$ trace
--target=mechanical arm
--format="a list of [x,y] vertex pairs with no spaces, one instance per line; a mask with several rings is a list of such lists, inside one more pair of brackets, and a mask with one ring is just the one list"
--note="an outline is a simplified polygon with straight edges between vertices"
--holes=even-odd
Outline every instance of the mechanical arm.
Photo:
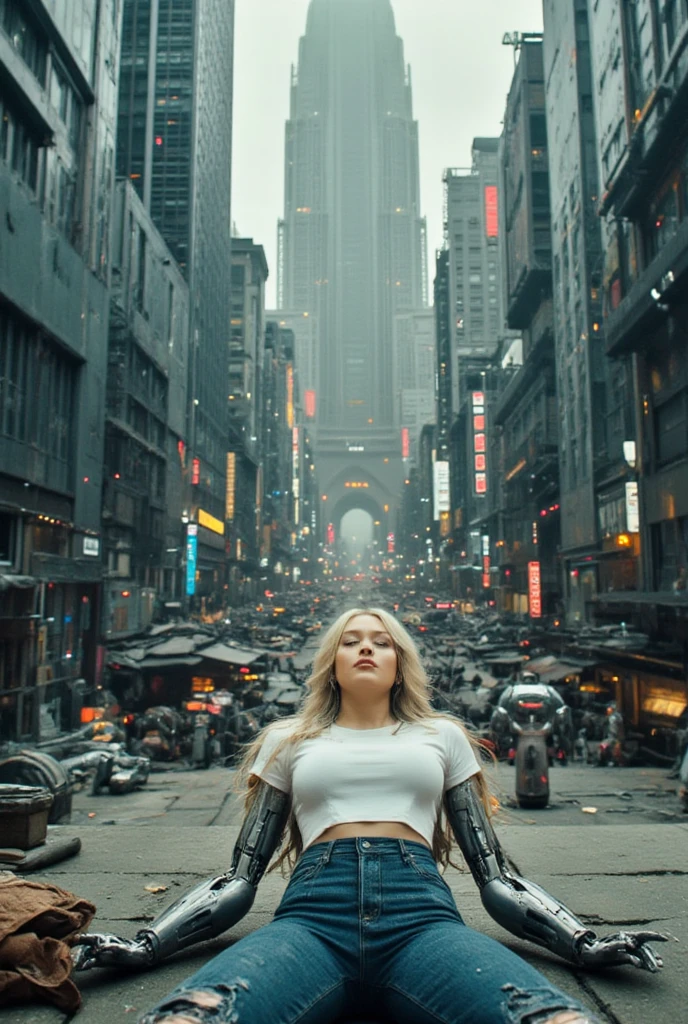
[[557,900],[539,886],[511,872],[473,780],[469,779],[445,793],[445,810],[453,832],[479,889],[484,907],[500,925],[515,935],[544,947],[576,965],[588,968],[614,966],[629,964],[656,973],[663,965],[662,960],[647,943],[651,941],[667,941],[667,936],[653,931],[638,932],[626,931],[600,938]]
[[85,970],[95,967],[123,966],[145,968],[153,965],[186,947],[221,934],[233,926],[247,914],[254,902],[257,886],[278,846],[288,818],[291,802],[289,795],[261,781],[258,785],[255,799],[244,820],[233,854],[231,868],[227,873],[199,884],[164,911],[149,927],[140,931],[134,940],[127,940],[114,935],[88,934],[81,936],[73,952],[75,970]]

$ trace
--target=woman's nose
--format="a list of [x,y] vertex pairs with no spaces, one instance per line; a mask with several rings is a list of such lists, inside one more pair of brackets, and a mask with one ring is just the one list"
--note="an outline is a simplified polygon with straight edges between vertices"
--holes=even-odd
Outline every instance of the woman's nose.
[[372,653],[372,645],[364,641],[361,645],[360,654],[365,654]]

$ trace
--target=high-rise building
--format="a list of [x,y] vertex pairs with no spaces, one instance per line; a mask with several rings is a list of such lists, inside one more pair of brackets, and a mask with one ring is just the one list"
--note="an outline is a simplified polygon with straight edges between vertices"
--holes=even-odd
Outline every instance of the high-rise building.
[[[118,175],[129,179],[190,284],[190,341],[191,345],[187,437],[189,498],[187,511],[194,522],[200,509],[206,513],[205,522],[224,521],[228,410],[228,337],[230,318],[231,258],[230,213],[234,0],[124,0],[120,93],[116,168]],[[219,543],[214,530],[198,525],[197,593],[202,596],[217,594],[223,585],[224,542]]]
[[436,352],[434,311],[428,308],[397,313],[394,320],[394,393],[396,397],[395,408],[397,427],[400,431],[402,458],[415,459],[423,425],[435,422],[435,404]]
[[[499,352],[507,337],[502,287],[502,262],[499,184],[498,138],[474,138],[471,168],[449,168],[444,175],[444,216],[445,248],[437,254],[435,293],[437,327],[438,407],[438,466],[435,472],[447,476],[443,506],[435,509],[435,521],[439,521],[440,553],[454,562],[453,584],[461,595],[487,594],[493,584],[489,561],[498,536],[498,468],[492,451],[496,435],[492,425],[496,403],[503,381]],[[461,571],[473,567],[478,575]]]
[[[604,544],[626,556],[616,562],[616,578],[602,579],[597,604],[603,616],[633,623],[663,642],[660,664],[634,665],[635,701],[621,700],[624,717],[633,729],[641,727],[649,708],[653,736],[675,726],[686,704],[685,668],[688,634],[688,362],[686,358],[688,274],[688,10],[685,4],[664,3],[661,18],[649,18],[641,5],[609,0],[591,11],[590,20],[598,130],[604,273],[606,351],[620,370],[630,363],[636,399],[635,422],[624,422],[611,410],[619,427],[625,428],[625,473],[619,476],[604,523]],[[661,692],[663,704],[651,699]]]
[[[618,588],[627,570],[628,552],[607,540],[608,525],[618,524],[624,503],[627,468],[623,455],[623,441],[628,436],[624,424],[632,408],[630,380],[624,365],[614,365],[606,358],[602,302],[604,280],[601,220],[597,212],[600,199],[597,132],[594,109],[594,78],[590,42],[590,14],[587,0],[545,0],[543,7],[544,29],[543,47],[552,226],[552,259],[554,330],[556,360],[561,511],[561,545],[566,613],[572,623],[592,618],[598,592]],[[575,52],[574,64],[563,55]]]
[[530,32],[518,45],[518,58],[507,101],[500,150],[504,220],[504,275],[508,325],[523,332],[523,363],[501,395],[495,415],[495,424],[500,430],[502,470],[500,543],[497,553],[500,572],[498,601],[500,609],[529,614],[534,618],[560,610],[561,576],[558,556],[560,521],[555,358],[552,299],[552,245],[542,36]]
[[0,4],[0,217],[0,596],[0,739],[36,739],[79,725],[79,693],[97,678],[98,618],[102,575],[100,530],[110,254],[109,244],[120,18],[117,0],[94,4],[88,0],[3,0]]
[[286,129],[285,212],[280,227],[279,303],[283,308],[315,316],[318,325],[319,371],[317,389],[317,447],[326,457],[334,487],[343,486],[349,465],[361,482],[369,482],[368,496],[383,505],[393,503],[401,476],[400,446],[395,426],[393,380],[393,320],[397,310],[423,307],[425,226],[420,214],[417,122],[413,118],[411,80],[389,0],[312,0],[292,79],[290,116]]
[[158,602],[169,601],[176,605],[181,592],[182,514],[186,497],[183,486],[188,372],[188,286],[130,184],[123,179],[116,184],[112,236],[113,261],[110,311],[102,521],[104,558],[107,574],[103,597],[103,633],[110,639],[135,632],[149,624]]

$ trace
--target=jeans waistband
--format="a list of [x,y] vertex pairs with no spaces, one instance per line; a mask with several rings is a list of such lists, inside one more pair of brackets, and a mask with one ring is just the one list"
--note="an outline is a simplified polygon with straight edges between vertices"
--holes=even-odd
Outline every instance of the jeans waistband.
[[423,856],[435,863],[432,851],[424,844],[416,841],[384,837],[358,837],[319,842],[311,845],[303,853],[299,861],[311,862],[315,860],[327,863],[333,857],[344,857],[357,858],[361,855],[372,854],[380,856],[394,856],[406,861],[413,857],[418,858]]

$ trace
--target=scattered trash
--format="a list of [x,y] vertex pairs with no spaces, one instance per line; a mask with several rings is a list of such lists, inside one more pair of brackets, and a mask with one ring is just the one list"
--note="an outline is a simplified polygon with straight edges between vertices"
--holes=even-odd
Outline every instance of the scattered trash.
[[167,891],[168,886],[158,885],[149,885],[144,887],[144,891],[155,894]]
[[628,800],[632,800],[633,796],[631,792],[625,791],[617,791],[616,795],[621,799]]
[[582,807],[581,810],[583,813],[590,814],[596,814],[598,810],[597,807]]
[[88,812],[88,818],[90,818],[91,819],[96,817],[96,812]]

